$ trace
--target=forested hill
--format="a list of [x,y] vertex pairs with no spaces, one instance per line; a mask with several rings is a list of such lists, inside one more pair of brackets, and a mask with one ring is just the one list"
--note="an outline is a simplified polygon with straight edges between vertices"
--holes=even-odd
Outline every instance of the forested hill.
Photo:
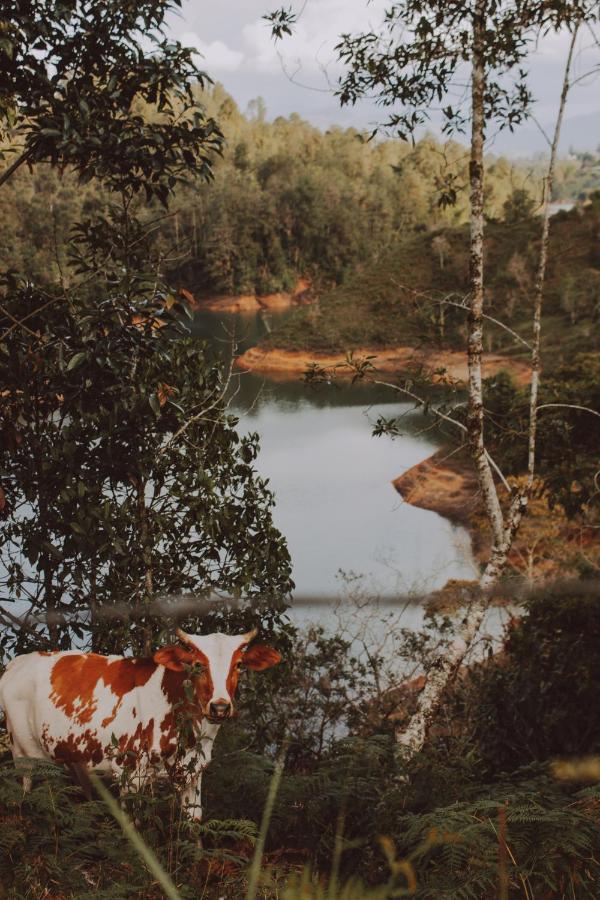
[[[301,306],[265,340],[265,344],[286,349],[310,349],[318,351],[344,351],[358,347],[380,348],[401,345],[417,345],[422,341],[449,347],[464,348],[466,337],[466,311],[453,305],[462,302],[468,291],[468,226],[457,226],[418,233],[396,243],[338,287],[321,294],[317,309]],[[557,351],[547,358],[552,365],[567,360],[574,351],[598,351],[600,312],[600,192],[596,192],[582,205],[556,214],[551,220],[549,257],[544,305],[543,347]],[[486,234],[486,299],[488,314],[528,338],[531,330],[531,304],[541,225],[531,205],[523,196],[506,204],[504,221],[489,221]],[[527,350],[508,331],[488,321],[486,329],[487,350],[520,353]]]
[[[213,181],[209,184],[179,185],[170,215],[161,224],[165,264],[176,286],[187,286],[197,294],[266,293],[291,287],[298,275],[307,275],[327,286],[343,282],[359,267],[376,263],[409,237],[465,223],[467,216],[467,157],[464,146],[454,143],[442,145],[429,136],[414,145],[391,140],[366,143],[357,131],[332,128],[325,134],[293,114],[268,123],[262,102],[256,100],[244,115],[219,85],[203,96],[209,113],[218,120],[227,140],[223,157],[216,160]],[[0,268],[16,270],[41,283],[68,276],[66,247],[71,225],[95,209],[102,209],[110,200],[93,182],[81,186],[70,174],[39,166],[32,175],[23,168],[3,189],[0,201]],[[535,201],[539,200],[541,163],[511,163],[503,158],[489,158],[486,212],[491,219],[504,219],[506,202],[523,190]],[[599,183],[597,160],[588,157],[563,161],[558,174],[557,199],[567,199]],[[148,209],[148,215],[161,216],[161,209]]]

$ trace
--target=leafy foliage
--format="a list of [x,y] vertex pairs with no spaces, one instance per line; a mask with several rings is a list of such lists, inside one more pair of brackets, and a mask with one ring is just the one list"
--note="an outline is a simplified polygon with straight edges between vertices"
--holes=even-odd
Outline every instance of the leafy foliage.
[[[258,435],[237,436],[235,418],[225,413],[222,374],[164,305],[142,312],[123,297],[88,303],[52,304],[37,315],[45,297],[32,287],[12,291],[6,306],[20,315],[33,312],[28,330],[14,329],[4,346],[4,383],[10,399],[2,404],[2,463],[5,474],[4,544],[2,554],[3,600],[27,606],[33,616],[42,616],[40,625],[18,635],[17,648],[10,630],[4,631],[3,649],[25,649],[39,642],[45,612],[54,618],[48,634],[53,647],[69,648],[73,633],[63,616],[72,619],[79,638],[88,625],[90,604],[94,609],[93,645],[100,650],[124,649],[131,642],[130,623],[106,620],[112,603],[126,600],[139,619],[152,596],[187,591],[204,598],[216,589],[229,596],[245,596],[267,627],[278,622],[289,583],[290,564],[284,541],[271,522],[272,494],[252,468],[258,451]],[[213,623],[224,622],[223,612],[215,611]],[[230,611],[230,625],[239,624],[239,616]],[[212,617],[204,615],[204,628]]]
[[[559,503],[571,517],[583,509],[592,517],[598,493],[597,476],[599,465],[597,449],[600,441],[600,394],[598,389],[600,373],[600,358],[598,353],[579,353],[568,363],[559,366],[541,383],[537,451],[537,471],[543,487],[552,505]],[[526,390],[517,388],[506,373],[502,373],[486,381],[485,404],[489,419],[488,430],[491,451],[507,473],[516,474],[524,470],[526,459],[526,434],[529,398]]]
[[[299,307],[267,337],[264,346],[321,351],[344,351],[359,348],[413,347],[461,349],[465,340],[468,257],[466,231],[461,227],[423,235],[413,235],[381,254],[381,259],[349,276],[343,285],[321,293],[318,310]],[[551,266],[548,279],[542,350],[546,369],[549,373],[578,353],[598,351],[596,294],[590,289],[598,275],[597,263],[591,264],[594,255],[599,207],[596,201],[584,208],[554,218],[551,233]],[[529,339],[529,298],[532,287],[538,223],[530,218],[510,227],[503,222],[489,222],[486,249],[489,314],[525,340]],[[487,322],[487,350],[521,359],[525,349],[509,330]],[[577,311],[575,323],[565,308],[564,293],[568,288]],[[570,253],[561,255],[559,248],[569,241]]]
[[[3,824],[0,840],[0,876],[5,897],[44,896],[58,892],[63,896],[82,898],[160,898],[162,893],[100,800],[84,801],[59,768],[49,765],[39,765],[32,792],[25,798],[12,765],[0,768],[0,816]],[[173,796],[164,791],[155,797],[147,796],[135,809],[141,836],[154,851],[175,882],[182,898],[194,897],[213,871],[220,874],[231,869],[239,870],[246,862],[257,829],[248,820],[208,821],[202,825],[182,820]]]
[[[209,118],[217,119],[229,143],[211,162],[211,182],[177,183],[171,204],[174,214],[161,220],[158,208],[155,223],[170,258],[169,269],[173,281],[201,294],[290,290],[299,275],[308,275],[325,286],[347,280],[356,268],[385,260],[387,252],[423,231],[464,223],[467,217],[467,171],[463,148],[456,142],[441,143],[427,135],[413,145],[395,139],[368,143],[355,129],[332,128],[324,134],[295,114],[266,123],[250,109],[244,115],[219,84],[197,95]],[[69,238],[69,227],[95,209],[104,211],[110,194],[95,180],[81,187],[70,168],[61,174],[34,169],[31,175],[22,166],[0,190],[1,263],[43,283],[57,276],[57,255],[64,266],[64,248]],[[499,219],[515,185],[535,199],[541,190],[540,163],[527,165],[491,158],[487,162],[486,214]],[[444,255],[433,253],[434,271],[454,270],[455,242],[450,236],[450,250]],[[137,112],[149,130],[156,118],[152,107],[144,104]],[[445,207],[440,203],[451,181],[456,192],[456,204]],[[566,191],[575,174],[565,184]]]
[[[593,648],[597,642],[593,595],[556,590],[531,601],[520,626],[510,634],[506,654],[473,668],[446,696],[445,712],[423,753],[407,767],[386,730],[366,711],[337,717],[352,732],[344,737],[331,729],[323,742],[314,722],[321,714],[315,704],[306,708],[304,735],[297,727],[293,742],[304,742],[304,751],[289,754],[269,828],[261,884],[264,897],[324,896],[339,898],[408,896],[484,898],[497,893],[501,872],[514,896],[551,894],[558,898],[595,895],[599,881],[598,788],[558,782],[547,771],[546,761],[558,752],[593,752],[598,741],[592,730],[593,700],[600,678]],[[303,674],[340,666],[338,691],[348,679],[348,697],[354,690],[355,667],[337,643],[315,634],[307,646],[299,641],[292,650],[298,667],[287,680],[261,679],[262,699],[270,713],[261,720],[249,715],[221,729],[213,762],[205,774],[204,797],[208,820],[201,826],[183,823],[167,788],[137,798],[130,812],[139,820],[140,832],[174,879],[182,896],[197,896],[200,885],[210,896],[244,896],[252,842],[275,771],[270,755],[276,749],[270,717],[295,713]],[[16,897],[49,886],[69,896],[85,896],[90,881],[108,896],[153,896],[147,873],[97,802],[86,803],[52,770],[37,776],[33,793],[24,799],[13,772],[5,768],[0,779],[0,815],[2,819],[4,882]],[[250,708],[254,684],[244,686],[240,709]],[[330,698],[322,696],[323,713],[331,719]],[[407,636],[405,654],[421,652]],[[531,740],[537,741],[538,752],[531,754]],[[202,851],[194,840],[202,833]]]
[[[203,612],[204,626],[262,620],[266,629],[279,628],[291,578],[286,546],[271,521],[272,494],[252,466],[259,448],[256,434],[240,438],[226,409],[227,380],[183,326],[187,310],[169,290],[164,277],[167,248],[161,243],[155,204],[145,213],[139,193],[166,206],[183,175],[208,177],[221,134],[196,99],[204,80],[192,62],[192,52],[161,38],[164,16],[176,3],[99,4],[76,0],[66,4],[13,3],[4,26],[5,87],[15,105],[14,114],[4,105],[5,127],[24,133],[24,159],[30,164],[43,160],[99,182],[70,237],[67,254],[57,253],[58,279],[37,287],[12,270],[4,278],[1,367],[5,391],[2,404],[3,542],[0,573],[4,594],[2,651],[19,652],[42,644],[65,648],[91,639],[95,649],[148,651],[166,624],[150,615],[149,606],[158,595],[194,590],[198,602],[219,590],[225,599]],[[229,607],[226,597],[246,602]]]
[[[12,0],[4,7],[0,48],[0,134],[23,140],[21,159],[31,165],[42,161],[75,169],[83,183],[97,177],[114,189],[136,193],[143,187],[149,200],[153,195],[165,203],[177,179],[185,175],[209,173],[211,154],[220,147],[221,137],[214,120],[208,119],[194,95],[195,86],[204,84],[206,77],[193,62],[193,51],[162,36],[165,15],[181,6],[179,0],[151,0],[125,4],[113,1],[75,0],[48,3],[43,0]],[[139,113],[144,102],[157,109],[152,123]]]
[[554,592],[546,591],[529,601],[527,613],[509,634],[504,658],[497,663],[472,668],[471,677],[477,701],[474,707],[475,732],[482,754],[494,771],[508,771],[535,760],[546,760],[555,756],[579,756],[600,752],[600,719],[593,699],[600,680],[600,669],[596,650],[600,626],[597,613],[597,591],[590,585],[589,592],[577,595],[557,586]]

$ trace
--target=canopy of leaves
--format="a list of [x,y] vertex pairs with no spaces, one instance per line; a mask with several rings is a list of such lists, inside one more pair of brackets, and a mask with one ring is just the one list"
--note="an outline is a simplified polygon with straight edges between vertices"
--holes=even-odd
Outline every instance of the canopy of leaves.
[[[19,160],[32,165],[41,161],[75,170],[83,182],[99,177],[111,188],[135,193],[144,187],[148,198],[155,196],[164,204],[176,180],[190,174],[209,174],[211,155],[220,148],[221,136],[214,120],[207,118],[194,92],[208,80],[193,61],[193,52],[163,35],[164,16],[181,5],[179,0],[145,0],[133,2],[82,0],[11,0],[3,6],[0,36],[0,135],[18,143]],[[152,123],[142,114],[144,103],[156,109]]]
[[[561,504],[570,516],[587,507],[590,516],[598,507],[598,483],[600,435],[600,353],[580,353],[570,362],[557,367],[541,384],[536,469],[551,502]],[[529,398],[525,390],[516,388],[508,375],[501,373],[497,377],[487,380],[484,392],[484,400],[488,417],[488,435],[490,450],[507,474],[518,474],[524,470],[526,463],[526,436]]]
[[[110,615],[110,603],[128,603],[139,620],[149,589],[158,595],[184,591],[205,597],[217,589],[225,596],[244,597],[266,628],[278,622],[290,581],[290,563],[284,542],[271,521],[272,494],[252,467],[258,451],[258,435],[238,436],[235,419],[225,413],[224,384],[217,367],[210,363],[202,346],[190,339],[168,310],[142,312],[121,298],[65,306],[54,303],[37,315],[46,297],[32,287],[13,291],[4,303],[21,316],[33,311],[27,330],[15,328],[5,342],[2,367],[5,393],[0,411],[5,498],[1,568],[2,599],[8,614],[27,612],[31,627],[16,637],[8,628],[3,633],[3,649],[22,651],[40,641],[46,612],[54,623],[50,630],[51,642],[69,648],[74,629],[79,638],[93,620],[94,646],[122,650],[133,640],[126,616],[120,629]],[[203,611],[203,629],[228,621],[234,628],[242,615],[215,604],[215,615]]]
[[543,593],[528,602],[527,613],[509,635],[503,660],[473,668],[471,676],[477,700],[474,710],[476,737],[487,765],[495,771],[509,771],[531,762],[557,757],[578,757],[600,753],[600,718],[594,698],[600,679],[600,665],[596,649],[600,638],[600,619],[597,613],[598,593],[591,582],[587,591],[572,596],[566,587]]

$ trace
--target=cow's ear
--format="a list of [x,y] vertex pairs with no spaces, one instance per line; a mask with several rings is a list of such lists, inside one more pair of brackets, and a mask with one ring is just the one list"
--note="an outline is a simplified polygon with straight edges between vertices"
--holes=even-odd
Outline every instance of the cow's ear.
[[176,671],[183,671],[185,664],[191,663],[193,658],[193,654],[185,650],[181,647],[177,645],[170,645],[157,650],[153,657],[154,662],[167,668]]
[[279,652],[268,646],[259,644],[249,647],[242,657],[242,663],[246,668],[257,671],[261,671],[271,667],[279,663],[282,658]]

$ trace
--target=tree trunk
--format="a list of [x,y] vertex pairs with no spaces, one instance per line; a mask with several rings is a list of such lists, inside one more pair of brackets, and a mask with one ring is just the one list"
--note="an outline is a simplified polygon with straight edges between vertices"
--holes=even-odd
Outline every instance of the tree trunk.
[[29,160],[33,153],[33,148],[30,148],[25,151],[0,175],[0,186],[7,182],[18,169],[22,165]]
[[[146,505],[145,491],[146,483],[141,477],[137,482],[138,519],[141,553],[144,566],[144,599],[146,607],[150,604],[153,594],[152,554],[148,522],[148,509]],[[143,638],[143,651],[145,656],[150,656],[152,648],[152,630],[147,610],[144,615]]]
[[485,0],[477,0],[473,24],[472,100],[472,132],[470,170],[471,202],[471,259],[470,263],[471,295],[468,350],[469,380],[468,437],[470,451],[476,468],[485,510],[491,526],[493,539],[490,557],[479,582],[481,592],[468,603],[456,640],[444,658],[440,658],[427,675],[427,682],[419,697],[417,709],[406,730],[398,736],[398,742],[409,758],[421,750],[445,688],[460,666],[482,623],[487,609],[485,590],[495,584],[504,571],[512,545],[526,510],[534,476],[540,360],[541,313],[549,233],[549,210],[556,157],[565,105],[569,87],[569,78],[578,26],[574,29],[566,65],[547,178],[540,253],[535,285],[533,322],[532,375],[528,445],[528,477],[525,489],[514,494],[505,518],[502,510],[485,446],[481,362],[482,353],[484,284],[483,261],[483,164],[485,71],[483,49],[483,39],[485,27]]
[[537,413],[541,367],[540,345],[543,293],[549,245],[549,222],[556,160],[565,106],[569,88],[570,73],[576,41],[580,23],[577,21],[573,30],[566,63],[558,113],[551,148],[548,170],[545,183],[541,241],[539,257],[534,286],[534,307],[531,363],[532,371],[530,394],[528,449],[528,477],[525,490],[528,499],[532,489],[535,472],[535,461],[537,430]]
[[[472,72],[471,77],[472,111],[471,149],[469,170],[471,215],[470,224],[470,298],[468,352],[468,384],[469,394],[467,424],[467,435],[469,448],[476,470],[485,509],[492,529],[493,541],[491,558],[482,578],[484,586],[501,563],[500,547],[503,543],[504,533],[503,516],[484,442],[484,417],[482,389],[483,319],[484,285],[484,192],[484,99],[486,83],[484,47],[486,0],[476,0],[473,18]],[[435,715],[442,692],[461,662],[480,626],[486,610],[485,598],[481,596],[471,601],[461,625],[457,641],[427,674],[427,682],[419,697],[417,709],[408,726],[398,737],[398,741],[410,758],[421,750],[430,724]]]

